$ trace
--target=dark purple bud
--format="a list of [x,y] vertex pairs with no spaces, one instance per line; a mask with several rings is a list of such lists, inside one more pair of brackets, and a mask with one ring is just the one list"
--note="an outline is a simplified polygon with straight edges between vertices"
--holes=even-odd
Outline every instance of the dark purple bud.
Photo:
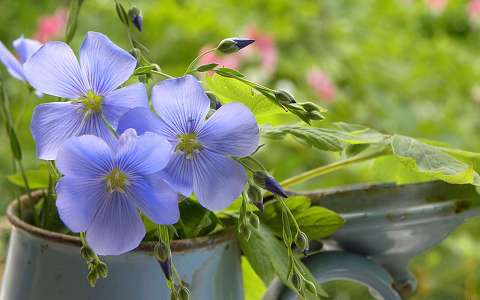
[[137,29],[141,32],[142,30],[142,20],[143,20],[141,11],[136,7],[133,7],[129,10],[128,15],[131,21]]
[[222,40],[217,47],[217,50],[222,53],[227,54],[238,52],[240,50],[255,42],[256,41],[252,39],[242,38],[229,38]]
[[271,176],[267,173],[263,171],[255,171],[253,175],[253,179],[256,184],[262,188],[271,192],[276,195],[278,195],[284,198],[287,198],[288,196],[286,192],[276,180]]
[[213,93],[209,91],[206,92],[206,93],[210,100],[210,108],[217,110],[222,106],[222,104],[219,100],[217,96]]
[[169,280],[172,278],[172,263],[171,258],[169,258],[164,261],[163,262],[158,260],[159,263],[166,278]]

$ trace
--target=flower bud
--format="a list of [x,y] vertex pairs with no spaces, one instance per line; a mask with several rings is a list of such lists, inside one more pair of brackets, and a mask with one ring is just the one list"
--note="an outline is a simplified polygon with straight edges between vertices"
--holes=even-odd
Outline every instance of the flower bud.
[[297,234],[295,241],[295,245],[306,255],[307,252],[308,254],[309,248],[309,241],[307,236],[304,232],[300,231]]
[[253,43],[256,40],[244,38],[228,38],[223,40],[222,40],[217,47],[217,50],[222,53],[227,54],[235,53]]
[[311,282],[313,281],[305,280],[304,282],[306,290],[315,295],[317,295],[317,291],[316,288],[315,283]]
[[258,229],[260,225],[260,221],[258,216],[256,214],[252,213],[249,217],[249,221],[253,228]]
[[325,116],[320,113],[321,112],[315,111],[310,111],[312,112],[308,112],[307,117],[312,120],[321,120],[325,119]]
[[296,103],[295,99],[294,98],[291,94],[284,90],[277,90],[279,91],[275,91],[274,95],[277,101],[281,104],[287,104]]
[[222,105],[218,98],[214,93],[207,91],[206,93],[208,97],[210,100],[210,108],[213,109],[218,110]]
[[262,188],[267,190],[271,192],[276,195],[278,195],[284,198],[287,198],[288,196],[286,192],[281,186],[274,178],[264,171],[255,171],[253,175],[253,179],[256,184]]
[[249,185],[247,192],[247,195],[251,202],[263,213],[263,201],[262,192],[260,188],[258,186],[254,185]]
[[87,279],[91,287],[95,287],[97,279],[98,279],[98,275],[95,269],[93,268],[88,272]]
[[136,7],[132,7],[128,12],[128,17],[129,15],[130,20],[135,27],[141,32],[142,30],[142,19],[143,19],[141,11]]
[[159,261],[159,263],[166,278],[169,280],[172,278],[172,265],[171,258],[169,258],[164,261]]
[[96,270],[99,276],[103,278],[107,278],[108,274],[108,269],[107,265],[103,262],[100,261],[96,267]]
[[297,291],[302,291],[304,286],[303,287],[304,281],[303,277],[299,274],[297,273],[293,273],[292,278],[291,280],[293,285]]
[[171,255],[171,252],[168,246],[165,242],[161,241],[160,241],[154,245],[154,254],[156,259],[161,262],[165,262]]
[[240,234],[248,241],[250,237],[251,233],[251,231],[245,223],[241,223],[238,229]]
[[191,298],[191,294],[189,290],[186,286],[182,285],[179,289],[178,292],[179,300],[190,300]]
[[80,250],[80,254],[82,258],[86,260],[87,262],[91,262],[92,261],[96,258],[96,254],[94,252],[90,247],[86,246],[82,246]]
[[170,299],[173,300],[179,300],[179,296],[177,290],[173,289],[171,289],[171,294]]

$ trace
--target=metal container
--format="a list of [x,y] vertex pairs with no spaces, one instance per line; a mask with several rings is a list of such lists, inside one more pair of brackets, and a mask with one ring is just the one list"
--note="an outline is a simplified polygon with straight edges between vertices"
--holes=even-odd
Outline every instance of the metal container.
[[[123,255],[102,257],[109,267],[109,274],[107,278],[98,280],[95,288],[90,287],[86,279],[87,273],[86,263],[79,255],[81,243],[79,238],[45,230],[31,225],[19,219],[16,215],[16,202],[8,207],[7,216],[13,226],[3,281],[0,296],[0,300],[152,300],[169,299],[169,292],[160,266],[152,255],[153,251],[153,243],[143,243],[138,249]],[[182,278],[190,287],[193,299],[223,300],[228,299],[243,299],[243,290],[240,251],[233,232],[227,231],[208,236],[172,242],[173,261]]]

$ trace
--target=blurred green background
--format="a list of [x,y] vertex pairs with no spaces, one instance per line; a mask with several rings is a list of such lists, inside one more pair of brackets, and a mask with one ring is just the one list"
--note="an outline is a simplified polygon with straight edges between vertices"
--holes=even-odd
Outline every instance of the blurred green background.
[[[150,60],[159,64],[166,73],[181,75],[190,61],[207,45],[216,45],[223,37],[246,36],[256,38],[258,42],[251,49],[233,57],[211,57],[207,59],[238,68],[248,76],[265,84],[293,92],[298,99],[315,101],[329,109],[327,122],[340,121],[363,124],[382,131],[399,133],[416,137],[439,140],[467,150],[479,151],[480,105],[480,1],[350,0],[295,1],[279,0],[210,1],[163,0],[159,1],[132,0],[123,2],[125,6],[136,5],[143,11],[144,31],[136,37],[150,49]],[[480,220],[471,220],[435,249],[416,258],[411,266],[419,282],[418,293],[411,299],[480,299],[480,293],[480,241],[478,237]],[[69,1],[0,0],[0,39],[9,48],[14,39],[21,35],[43,39],[62,39],[62,29],[57,30]],[[283,179],[339,158],[306,147],[293,141],[271,143],[263,152],[262,159],[278,179]],[[77,50],[85,32],[91,30],[105,33],[117,44],[129,50],[127,34],[115,13],[113,0],[85,0],[73,46]],[[388,181],[409,182],[418,179],[400,166],[382,170],[383,161],[366,163],[310,182],[298,188],[316,188],[362,182]],[[22,83],[9,78],[8,85],[12,109],[17,120],[27,168],[34,168],[40,165],[34,154],[34,145],[28,128],[32,109],[36,104],[53,100],[49,98],[39,99],[26,93]],[[10,155],[6,135],[0,131],[1,212],[14,196],[12,185],[6,179],[11,172]],[[332,299],[369,299],[365,290],[351,284],[335,284],[327,287]],[[247,292],[247,300],[257,299],[262,289],[250,287]]]

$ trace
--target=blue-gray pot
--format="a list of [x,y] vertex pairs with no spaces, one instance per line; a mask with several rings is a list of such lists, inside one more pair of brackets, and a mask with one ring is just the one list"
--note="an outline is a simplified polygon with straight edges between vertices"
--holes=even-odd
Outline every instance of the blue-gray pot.
[[[19,219],[16,214],[16,202],[8,207],[7,216],[13,226],[11,235],[4,277],[0,294],[0,300],[151,300],[169,299],[169,292],[160,266],[152,255],[153,251],[153,243],[142,243],[139,248],[125,255],[101,257],[109,266],[109,274],[107,278],[98,280],[96,287],[90,287],[86,279],[87,273],[86,263],[79,254],[81,244],[79,238],[45,230],[31,225]],[[193,299],[223,300],[228,299],[243,299],[242,275],[239,249],[233,232],[226,231],[209,236],[172,242],[173,261],[182,278],[190,287]]]

